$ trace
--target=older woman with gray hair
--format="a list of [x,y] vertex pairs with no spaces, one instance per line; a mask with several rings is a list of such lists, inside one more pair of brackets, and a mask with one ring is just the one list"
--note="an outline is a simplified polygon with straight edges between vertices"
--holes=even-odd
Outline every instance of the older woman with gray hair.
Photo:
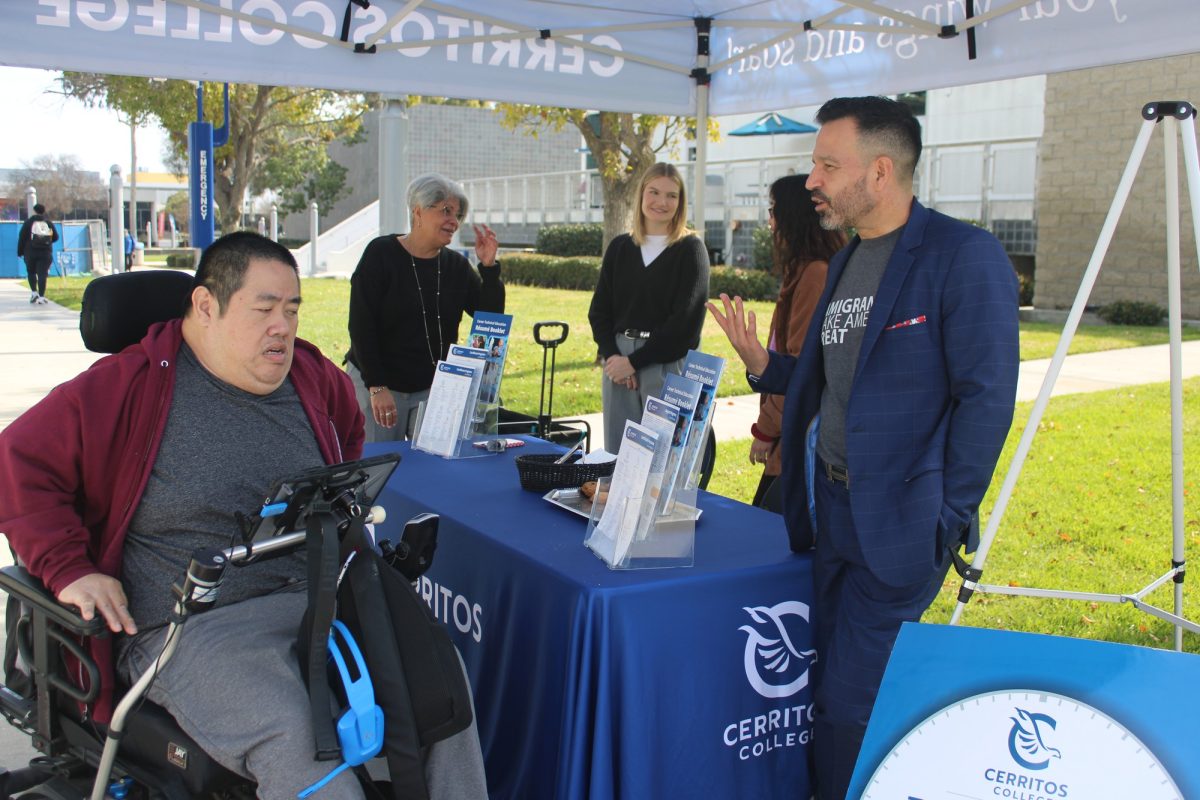
[[497,237],[487,225],[474,226],[478,271],[463,256],[447,247],[467,214],[469,203],[461,185],[433,172],[416,178],[408,187],[407,198],[411,216],[409,233],[379,236],[368,244],[352,276],[349,317],[350,349],[345,359],[366,419],[366,442],[403,440],[413,437],[417,405],[427,398],[437,362],[446,357],[450,345],[457,342],[463,313],[473,315],[477,311],[504,312],[505,295],[497,255]]

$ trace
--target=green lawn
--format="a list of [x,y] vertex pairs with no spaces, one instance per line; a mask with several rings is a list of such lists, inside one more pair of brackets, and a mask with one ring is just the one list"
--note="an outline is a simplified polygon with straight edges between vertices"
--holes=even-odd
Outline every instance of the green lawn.
[[[1110,325],[1080,325],[1071,343],[1069,353],[1075,354],[1166,343],[1168,339],[1167,327],[1122,326]],[[1051,358],[1057,346],[1063,326],[1055,323],[1023,322],[1021,326],[1021,360]],[[1184,327],[1182,337],[1184,341],[1200,339],[1200,328]]]
[[[1049,404],[986,562],[983,583],[1106,593],[1134,593],[1170,568],[1172,541],[1169,385],[1153,385],[1053,398]],[[1173,647],[1173,627],[1126,604],[1065,601],[977,594],[964,611],[963,623],[983,627],[1038,632],[1159,647]],[[1184,486],[1186,555],[1195,557],[1200,539],[1200,377],[1184,382]],[[709,490],[749,502],[761,470],[746,463],[749,440],[721,442]],[[1033,404],[1023,402],[982,509],[990,512]],[[960,580],[953,574],[926,617],[926,621],[949,622]],[[1185,617],[1200,617],[1200,589],[1193,580],[1185,584]],[[1172,583],[1145,598],[1154,605],[1173,610]],[[1186,636],[1185,649],[1200,653],[1200,637]]]
[[[590,292],[509,286],[507,290],[507,312],[514,315],[515,334],[511,343],[502,387],[505,407],[529,415],[537,414],[541,384],[543,349],[532,341],[532,325],[540,321],[565,321],[569,327],[568,340],[557,349],[553,415],[563,417],[600,411],[600,371],[594,366],[595,349],[587,319]],[[331,359],[340,362],[349,346],[346,323],[350,283],[339,279],[317,278],[303,280],[304,306],[301,313],[300,335],[317,344]],[[1081,326],[1071,343],[1071,354],[1162,343],[1169,339],[1166,327]],[[726,358],[729,363],[719,391],[720,397],[746,393],[745,380],[730,346],[710,316],[705,324],[700,349]],[[1062,328],[1046,323],[1021,323],[1021,356],[1023,360],[1050,357],[1055,349]],[[47,297],[67,307],[78,309],[83,288],[89,278],[50,278]],[[760,319],[760,331],[769,323],[772,302],[753,302],[748,304]],[[1186,339],[1200,338],[1200,329],[1185,328]],[[462,337],[469,331],[470,319],[464,318]]]

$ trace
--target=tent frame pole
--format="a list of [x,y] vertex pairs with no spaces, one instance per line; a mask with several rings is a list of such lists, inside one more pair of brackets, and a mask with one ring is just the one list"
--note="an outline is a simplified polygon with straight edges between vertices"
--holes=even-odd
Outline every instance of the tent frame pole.
[[[1046,375],[970,567],[961,571],[963,580],[950,624],[958,624],[965,606],[975,592],[1098,602],[1127,603],[1175,626],[1174,648],[1181,652],[1183,629],[1200,634],[1200,626],[1182,617],[1183,585],[1186,569],[1184,547],[1182,349],[1178,149],[1177,139],[1182,138],[1193,225],[1200,264],[1200,175],[1195,128],[1196,108],[1185,101],[1162,101],[1145,104],[1141,112],[1143,122],[1083,278]],[[1127,594],[1090,593],[980,584],[984,565],[1055,384],[1131,190],[1156,124],[1163,122],[1165,146],[1164,156],[1169,320],[1173,549],[1170,569],[1138,592]],[[1147,604],[1141,599],[1170,580],[1174,585],[1174,613]]]
[[708,67],[710,58],[710,37],[713,20],[709,17],[699,17],[694,19],[697,35],[697,66],[692,75],[696,82],[696,123],[695,130],[696,156],[693,173],[693,221],[701,242],[705,244],[707,251],[706,232],[706,187],[709,104],[709,93],[711,73]]

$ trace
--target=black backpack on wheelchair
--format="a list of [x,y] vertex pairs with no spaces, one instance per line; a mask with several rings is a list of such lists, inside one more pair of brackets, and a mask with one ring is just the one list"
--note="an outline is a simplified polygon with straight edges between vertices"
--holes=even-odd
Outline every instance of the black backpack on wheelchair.
[[[0,569],[0,589],[8,594],[3,684],[0,688],[0,711],[10,724],[29,736],[39,754],[24,768],[0,771],[0,797],[45,798],[49,800],[79,800],[90,795],[109,730],[80,712],[96,696],[100,672],[80,643],[88,637],[110,635],[100,617],[85,622],[73,608],[62,605],[19,565]],[[112,796],[143,798],[254,798],[255,785],[217,764],[158,706],[144,699],[123,721],[110,784]],[[84,296],[80,331],[89,350],[114,353],[139,340],[151,323],[177,317],[191,291],[192,279],[185,272],[147,271],[121,274],[94,280]],[[418,529],[424,538],[419,552],[407,552],[405,540],[388,553],[400,572],[423,571],[428,565],[436,535],[436,519],[426,515]],[[453,733],[471,724],[470,703],[463,681],[449,716],[454,722],[444,730]],[[82,682],[67,675],[68,660],[84,673]],[[420,621],[410,602],[405,608],[408,619]],[[383,796],[364,780],[367,797]],[[332,605],[332,597],[321,597],[321,604]],[[412,586],[401,579],[401,588]]]

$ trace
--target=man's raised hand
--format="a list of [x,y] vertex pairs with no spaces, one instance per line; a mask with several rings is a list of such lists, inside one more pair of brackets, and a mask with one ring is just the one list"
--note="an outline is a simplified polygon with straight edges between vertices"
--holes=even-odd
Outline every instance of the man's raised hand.
[[705,304],[742,360],[748,373],[755,376],[761,375],[770,360],[768,352],[757,339],[756,318],[753,311],[745,311],[741,297],[735,297],[731,300],[727,294],[721,293],[720,298],[723,308],[723,312],[711,301]]

